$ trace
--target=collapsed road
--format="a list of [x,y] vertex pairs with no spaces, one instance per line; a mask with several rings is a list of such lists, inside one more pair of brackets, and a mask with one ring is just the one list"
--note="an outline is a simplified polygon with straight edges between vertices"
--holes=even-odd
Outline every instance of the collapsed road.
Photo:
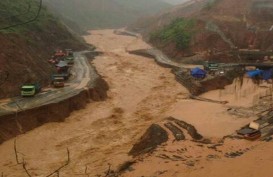
[[72,71],[74,74],[71,79],[69,79],[64,88],[59,88],[55,89],[55,88],[48,89],[39,94],[38,94],[33,97],[16,97],[7,102],[1,103],[0,110],[0,116],[11,114],[15,112],[18,112],[53,103],[57,103],[65,99],[69,98],[78,94],[82,91],[86,89],[94,87],[95,80],[97,80],[99,76],[96,72],[94,67],[92,67],[84,54],[88,52],[88,51],[84,52],[74,52],[75,58],[75,62]]
[[82,51],[84,52],[74,52],[75,61],[71,71],[73,74],[66,84],[64,88],[49,88],[38,94],[33,97],[16,97],[1,103],[0,108],[0,143],[13,137],[33,129],[45,123],[50,122],[63,121],[73,110],[77,110],[85,107],[85,106],[89,100],[94,100],[96,101],[103,100],[107,97],[106,92],[108,89],[108,85],[100,76],[85,55],[86,54],[96,55],[97,52]]

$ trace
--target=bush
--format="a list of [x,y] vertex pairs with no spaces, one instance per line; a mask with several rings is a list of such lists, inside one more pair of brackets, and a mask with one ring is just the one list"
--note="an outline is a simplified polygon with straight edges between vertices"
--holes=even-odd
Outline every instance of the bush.
[[192,19],[191,19],[180,18],[175,20],[170,24],[161,29],[150,34],[150,40],[153,41],[159,41],[164,44],[171,43],[175,43],[178,50],[179,49],[186,49],[189,47],[194,31],[195,21]]
[[221,0],[209,0],[205,6],[204,9],[206,10],[210,10]]
[[[0,10],[0,22],[1,20],[0,28],[3,28],[9,26],[26,22],[34,18],[36,15],[39,9],[39,1],[33,0],[24,1],[20,0],[2,0],[0,2],[0,6],[2,7]],[[40,12],[40,14],[37,20],[33,22],[27,24],[21,25],[15,27],[2,30],[0,30],[0,33],[23,33],[29,31],[42,31],[44,28],[45,24],[47,24],[49,20],[56,18],[47,12],[47,11],[45,7],[43,7]]]

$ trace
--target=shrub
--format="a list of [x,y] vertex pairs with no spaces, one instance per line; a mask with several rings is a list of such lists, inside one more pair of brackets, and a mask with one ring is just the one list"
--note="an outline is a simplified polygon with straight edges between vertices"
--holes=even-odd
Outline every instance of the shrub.
[[175,43],[177,49],[186,49],[189,47],[194,31],[195,21],[192,19],[191,19],[180,18],[175,20],[170,24],[161,29],[151,33],[150,36],[150,40],[153,41],[159,41],[164,44],[171,43]]

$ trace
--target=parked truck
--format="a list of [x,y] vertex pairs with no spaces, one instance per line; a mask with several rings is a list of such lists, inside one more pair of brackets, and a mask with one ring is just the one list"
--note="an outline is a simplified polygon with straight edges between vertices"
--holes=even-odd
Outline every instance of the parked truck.
[[74,56],[73,55],[71,56],[66,56],[64,60],[65,61],[66,61],[68,65],[73,65],[74,63]]
[[51,83],[53,87],[59,88],[60,87],[64,87],[65,83],[65,76],[62,74],[55,74],[53,75],[52,76],[52,82]]
[[219,64],[215,62],[207,61],[205,61],[203,65],[204,66],[204,70],[205,70],[209,72],[214,72],[218,71],[219,67]]
[[26,84],[22,85],[21,90],[21,96],[25,97],[29,96],[33,96],[41,91],[41,87],[40,84],[36,83],[32,84]]
[[66,56],[64,60],[70,65],[74,64],[74,55],[72,49],[66,49]]

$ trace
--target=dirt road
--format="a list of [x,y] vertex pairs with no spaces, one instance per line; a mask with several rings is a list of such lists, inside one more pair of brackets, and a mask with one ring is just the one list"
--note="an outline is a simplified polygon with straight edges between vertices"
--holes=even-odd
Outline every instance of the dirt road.
[[[172,115],[177,118],[190,120],[192,116],[194,119],[190,122],[197,127],[204,136],[209,137],[215,137],[219,138],[227,134],[232,132],[249,121],[249,119],[238,119],[234,118],[230,120],[227,114],[220,122],[210,125],[211,127],[222,126],[222,127],[229,126],[228,130],[222,131],[225,128],[203,128],[202,123],[206,123],[216,121],[223,112],[226,111],[226,107],[217,105],[212,103],[201,103],[198,101],[187,100],[188,91],[175,81],[174,75],[168,69],[160,67],[151,59],[133,55],[127,53],[127,49],[136,49],[151,48],[140,39],[134,37],[114,35],[112,30],[102,30],[100,31],[91,31],[91,35],[85,37],[86,41],[95,45],[103,54],[92,61],[99,72],[109,84],[110,88],[108,100],[103,102],[95,102],[88,105],[86,109],[75,112],[62,123],[50,123],[42,126],[17,138],[17,148],[20,153],[19,160],[23,157],[27,164],[26,166],[30,173],[37,177],[45,176],[63,164],[66,159],[66,148],[70,148],[71,160],[68,166],[61,171],[60,176],[65,176],[67,177],[83,175],[87,167],[87,173],[93,176],[104,173],[108,167],[108,163],[112,164],[112,169],[114,169],[123,162],[130,159],[127,154],[136,141],[151,124],[160,121],[166,117]],[[14,139],[0,145],[0,173],[3,172],[5,176],[12,177],[19,177],[26,176],[22,167],[16,164],[13,146]],[[209,110],[209,114],[202,114],[205,110]],[[202,119],[198,118],[202,115]]]
[[7,99],[3,101],[1,99],[0,108],[0,116],[11,114],[17,112],[35,108],[45,105],[53,103],[57,103],[61,101],[69,98],[80,93],[83,90],[92,86],[98,76],[96,72],[94,67],[89,64],[87,59],[84,54],[86,52],[75,52],[74,54],[75,58],[75,62],[72,68],[73,73],[74,73],[73,77],[69,79],[64,88],[46,88],[43,92],[38,94],[33,97],[26,98],[22,98],[21,96],[13,98],[9,100]]

